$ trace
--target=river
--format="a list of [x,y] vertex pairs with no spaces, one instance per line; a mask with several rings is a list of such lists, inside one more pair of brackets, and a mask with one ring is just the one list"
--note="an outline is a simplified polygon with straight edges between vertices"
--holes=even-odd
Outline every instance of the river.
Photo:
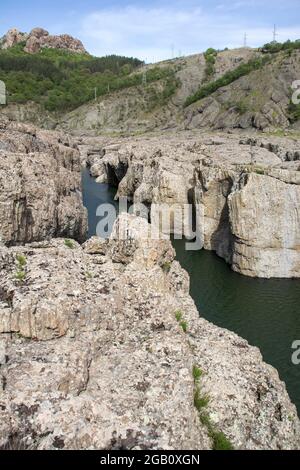
[[[300,365],[293,365],[291,358],[293,352],[292,344],[296,339],[300,340],[300,280],[262,279],[253,279],[234,273],[226,263],[212,252],[204,251],[185,251],[185,240],[174,240],[173,244],[176,250],[178,260],[189,273],[191,281],[191,294],[201,315],[208,320],[217,325],[235,332],[255,346],[259,347],[265,361],[274,366],[278,371],[281,378],[286,384],[290,397],[297,407],[300,416]],[[88,210],[89,218],[89,236],[95,235],[97,224],[99,220],[96,216],[96,209],[100,204],[107,203],[117,204],[114,200],[116,190],[105,184],[97,184],[87,169],[83,171],[83,189],[84,203]]]

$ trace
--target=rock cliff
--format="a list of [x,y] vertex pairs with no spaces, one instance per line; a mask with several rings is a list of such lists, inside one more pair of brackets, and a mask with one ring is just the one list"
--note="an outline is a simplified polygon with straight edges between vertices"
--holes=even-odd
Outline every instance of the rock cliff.
[[[213,250],[231,264],[233,269],[240,273],[255,277],[300,277],[300,222],[299,217],[300,185],[299,167],[300,151],[298,141],[286,138],[266,137],[251,137],[223,134],[206,134],[199,137],[192,133],[183,133],[176,136],[172,134],[164,136],[120,140],[103,142],[95,140],[88,159],[92,175],[98,177],[98,181],[107,182],[118,187],[117,197],[127,196],[137,204],[142,203],[149,207],[153,204],[164,203],[175,209],[189,203],[194,206],[201,244],[206,249]],[[187,237],[191,232],[190,220],[183,216],[183,232]]]
[[[123,214],[116,223],[110,240],[91,239],[81,247],[75,242],[67,245],[60,239],[18,247],[0,248],[0,444],[2,448],[18,446],[42,449],[212,449],[215,445],[216,433],[222,433],[236,449],[299,449],[300,430],[295,408],[290,402],[284,386],[273,368],[264,364],[259,351],[240,338],[201,319],[189,294],[189,278],[174,259],[174,252],[169,241],[164,239],[153,241],[146,239],[150,228],[145,220]],[[205,410],[197,411],[194,405],[195,393],[205,395]],[[16,275],[21,259],[24,272],[22,279]],[[128,238],[121,239],[125,231]]]
[[3,49],[8,49],[20,43],[24,43],[24,51],[33,54],[39,52],[41,49],[46,48],[64,49],[77,53],[87,53],[81,41],[66,34],[60,35],[50,35],[49,32],[41,28],[35,28],[29,33],[23,33],[14,28],[9,30],[1,40],[0,47]]
[[10,245],[42,240],[57,236],[74,238],[81,241],[85,239],[87,228],[87,221],[86,210],[83,206],[81,188],[81,168],[79,151],[68,137],[54,132],[42,131],[33,127],[2,120],[0,124],[0,242]]

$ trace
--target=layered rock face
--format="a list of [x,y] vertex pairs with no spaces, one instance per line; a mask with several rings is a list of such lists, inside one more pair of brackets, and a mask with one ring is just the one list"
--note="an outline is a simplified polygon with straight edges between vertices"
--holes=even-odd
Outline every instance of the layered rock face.
[[[194,206],[199,237],[202,247],[214,251],[232,265],[233,270],[254,277],[300,277],[300,222],[299,218],[300,178],[299,168],[300,152],[298,141],[286,138],[266,137],[244,137],[236,135],[216,134],[197,137],[191,133],[184,134],[125,140],[107,143],[95,140],[88,158],[92,175],[98,177],[98,181],[105,182],[118,186],[117,197],[127,196],[137,204],[143,203],[147,206],[164,203],[176,210],[190,203]],[[172,231],[176,233],[179,228],[187,236],[191,234],[190,217],[183,216],[183,227],[174,226]]]
[[87,230],[87,214],[82,202],[81,183],[81,167],[79,153],[74,144],[65,136],[47,131],[41,131],[31,126],[21,125],[7,121],[1,121],[0,126],[0,242],[10,245],[42,240],[57,236],[64,236],[74,238],[81,241],[85,239]]
[[45,48],[65,49],[77,53],[87,53],[81,41],[65,34],[63,35],[50,35],[49,32],[41,28],[34,28],[29,34],[23,33],[14,28],[7,32],[7,33],[2,39],[0,45],[2,49],[8,49],[21,42],[26,42],[24,49],[25,52],[32,53],[36,53]]
[[[207,429],[202,423],[194,406],[195,385],[193,375],[194,365],[202,370],[200,388],[211,397],[206,412],[216,429],[226,435],[236,449],[299,449],[300,430],[295,408],[290,402],[284,386],[273,368],[264,364],[259,351],[234,334],[216,327],[201,319],[189,294],[189,278],[174,259],[174,252],[168,239],[152,240],[147,239],[150,227],[144,219],[122,214],[116,223],[110,241],[93,238],[81,247],[74,242],[70,248],[60,239],[25,246],[0,249],[0,385],[0,443],[3,447],[17,444],[27,448],[52,449],[209,449],[214,445]],[[21,254],[23,261],[24,277],[16,277]],[[185,333],[175,317],[180,312],[186,324]]]

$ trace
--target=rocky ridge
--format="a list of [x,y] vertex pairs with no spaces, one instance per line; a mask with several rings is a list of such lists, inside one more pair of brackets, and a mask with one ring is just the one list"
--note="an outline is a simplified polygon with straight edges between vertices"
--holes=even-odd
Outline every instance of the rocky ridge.
[[[299,228],[300,182],[299,171],[300,149],[298,140],[270,136],[244,136],[225,134],[205,134],[181,133],[119,140],[105,139],[91,140],[85,153],[92,175],[98,178],[98,182],[107,182],[118,187],[117,197],[126,196],[137,204],[142,203],[149,207],[153,204],[165,204],[179,208],[191,203],[195,208],[201,247],[215,251],[229,263],[236,272],[254,277],[300,277],[300,233]],[[183,233],[190,236],[190,222],[184,218]]]
[[[193,367],[201,368],[200,391],[211,397],[205,411],[218,432],[223,432],[236,449],[299,449],[299,423],[294,406],[290,402],[284,386],[273,368],[264,364],[259,351],[234,334],[214,326],[200,317],[189,294],[189,278],[174,259],[174,252],[169,240],[148,240],[149,227],[146,220],[123,214],[117,222],[109,242],[94,237],[81,247],[75,241],[71,247],[59,239],[24,246],[0,249],[1,278],[0,283],[0,444],[3,448],[21,443],[24,448],[53,449],[209,449],[214,446],[212,435],[202,422],[194,405],[195,384],[193,374]],[[25,261],[25,276],[22,282],[15,277],[21,255]],[[184,330],[177,321],[179,311],[186,324]],[[124,241],[122,236],[125,231],[128,236]]]
[[0,48],[4,49],[8,49],[20,43],[25,43],[24,52],[32,54],[39,52],[44,48],[64,49],[74,53],[87,53],[81,41],[72,37],[72,36],[66,34],[60,35],[50,35],[49,32],[42,28],[35,28],[29,33],[23,33],[14,27],[6,33],[1,40],[0,44]]
[[85,241],[87,229],[87,214],[82,202],[81,181],[81,165],[79,152],[75,145],[68,136],[54,132],[40,130],[32,126],[17,123],[1,119],[0,126],[0,242],[7,245],[20,244],[48,239],[57,236],[74,238],[80,241]]

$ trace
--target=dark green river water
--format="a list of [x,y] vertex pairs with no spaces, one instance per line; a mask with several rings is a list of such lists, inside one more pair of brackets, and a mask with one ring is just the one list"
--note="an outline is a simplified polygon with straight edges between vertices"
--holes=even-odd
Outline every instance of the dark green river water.
[[[290,397],[297,407],[300,416],[300,365],[293,365],[291,358],[293,352],[292,343],[296,340],[300,340],[300,280],[275,280],[254,279],[239,275],[233,272],[227,264],[213,253],[205,251],[186,251],[184,240],[173,240],[179,262],[188,271],[191,281],[191,294],[202,316],[217,325],[235,332],[247,340],[251,344],[259,347],[266,362],[272,364],[279,372],[281,379],[285,381]],[[84,203],[89,213],[89,236],[96,235],[96,226],[99,220],[96,216],[96,210],[100,203],[114,203],[115,190],[104,184],[98,184],[90,176],[87,169],[83,173],[83,181]]]

